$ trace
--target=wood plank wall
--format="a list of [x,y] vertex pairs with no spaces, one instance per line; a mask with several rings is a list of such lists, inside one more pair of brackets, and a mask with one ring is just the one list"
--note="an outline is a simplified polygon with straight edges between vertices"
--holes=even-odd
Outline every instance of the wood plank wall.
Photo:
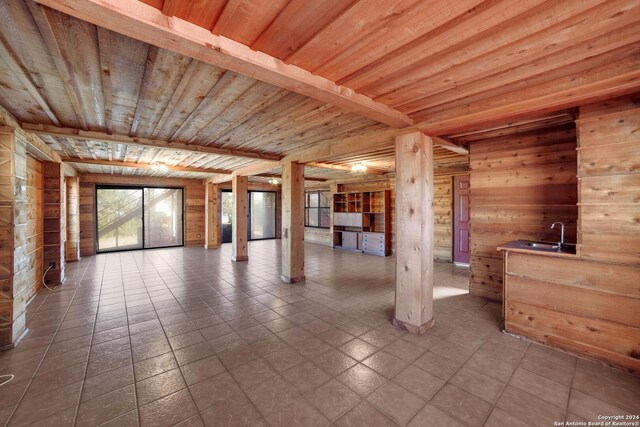
[[95,186],[100,184],[107,185],[139,185],[180,187],[184,188],[185,210],[184,222],[185,226],[184,242],[186,246],[204,246],[205,240],[205,187],[203,181],[191,179],[158,178],[114,175],[87,175],[80,175],[80,238],[81,256],[88,256],[96,254],[95,207]]
[[535,339],[541,342],[609,363],[640,374],[640,258],[640,135],[637,131],[640,127],[640,96],[607,101],[582,107],[577,125],[579,145],[578,157],[580,214],[579,233],[579,257],[575,260],[512,253],[508,255],[509,291],[507,297],[507,329]]
[[566,242],[575,242],[577,227],[577,162],[575,125],[558,127],[472,142],[470,146],[470,210],[471,266],[470,292],[475,295],[502,301],[503,273],[502,254],[495,249],[501,244],[519,239],[559,241],[559,231],[550,229],[552,222],[560,221],[566,224],[565,238]]
[[65,178],[66,190],[66,209],[67,213],[66,218],[66,228],[65,257],[65,261],[78,261],[80,257],[79,253],[80,249],[80,232],[79,223],[80,219],[79,210],[79,178],[74,176]]
[[44,238],[43,262],[46,270],[54,262],[54,266],[47,273],[45,278],[46,284],[54,286],[60,284],[64,279],[65,257],[65,247],[64,242],[66,238],[65,225],[65,205],[66,207],[64,175],[62,164],[58,163],[47,162],[43,164],[44,192],[43,204],[44,224],[43,226]]

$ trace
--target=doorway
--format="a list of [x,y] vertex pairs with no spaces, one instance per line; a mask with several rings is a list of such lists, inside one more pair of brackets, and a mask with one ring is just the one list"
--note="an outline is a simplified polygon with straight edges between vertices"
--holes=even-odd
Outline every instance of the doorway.
[[469,227],[469,198],[470,180],[468,174],[463,176],[453,176],[453,183],[453,263],[469,264],[470,260]]
[[125,187],[98,186],[96,190],[96,208],[97,252],[108,252],[138,249],[183,246],[183,188]]
[[[248,240],[254,240],[273,239],[276,237],[277,193],[269,191],[248,191],[248,219],[247,235]],[[221,197],[221,213],[222,243],[230,243],[232,239],[233,193],[229,190],[222,190]]]

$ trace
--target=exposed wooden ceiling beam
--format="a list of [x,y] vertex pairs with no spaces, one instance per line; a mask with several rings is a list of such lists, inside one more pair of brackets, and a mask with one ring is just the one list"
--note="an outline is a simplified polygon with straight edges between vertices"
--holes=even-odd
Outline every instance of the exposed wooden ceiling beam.
[[[127,162],[96,159],[86,159],[71,157],[63,157],[60,159],[64,162],[80,164],[88,164],[114,167],[135,168],[143,168],[147,169],[151,168],[152,164],[148,163]],[[178,172],[193,172],[198,173],[221,174],[231,174],[232,171],[221,169],[217,169],[193,167],[186,167],[166,165],[168,170]]]
[[[258,177],[273,178],[277,178],[279,179],[283,178],[281,174],[264,173],[262,174],[252,175]],[[325,182],[328,180],[324,178],[314,177],[305,176],[304,179],[305,181],[320,182]]]
[[436,145],[458,154],[465,155],[469,156],[469,150],[461,145],[455,143],[449,139],[445,137],[432,137],[433,143]]
[[227,38],[215,35],[208,30],[179,18],[166,16],[159,10],[140,1],[120,0],[35,0],[41,4],[83,20],[133,38],[212,64],[336,106],[397,128],[413,125],[413,120],[403,113],[320,76],[261,52],[252,50],[247,46]]
[[30,124],[25,123],[21,126],[27,131],[39,135],[47,135],[55,137],[61,137],[79,140],[88,140],[112,143],[127,144],[133,146],[138,146],[183,151],[204,153],[225,156],[239,157],[257,159],[267,161],[279,161],[283,156],[229,148],[219,148],[210,145],[206,146],[175,141],[165,141],[161,140],[108,134],[103,132],[91,131],[86,131],[70,128],[57,127],[48,125]]
[[[339,171],[352,172],[352,167],[347,165],[342,165],[329,163],[319,162],[306,162],[305,166],[317,168],[336,170]],[[386,172],[368,167],[365,172],[359,172],[360,174],[375,175],[384,175]]]
[[[415,126],[425,133],[431,136],[445,135],[459,133],[505,121],[525,118],[533,114],[541,114],[574,107],[606,99],[633,93],[640,90],[640,68],[607,78],[598,79],[594,72],[580,79],[574,76],[569,77],[567,82],[548,83],[547,87],[548,93],[542,94],[535,88],[510,94],[508,99],[504,96],[488,101],[435,114]],[[633,58],[629,62],[637,60]],[[613,73],[616,69],[612,67]]]

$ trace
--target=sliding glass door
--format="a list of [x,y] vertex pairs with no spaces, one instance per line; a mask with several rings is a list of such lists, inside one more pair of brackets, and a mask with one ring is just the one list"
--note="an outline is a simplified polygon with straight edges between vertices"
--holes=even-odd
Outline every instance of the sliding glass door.
[[138,249],[143,248],[143,191],[139,188],[97,188],[96,192],[97,204],[97,248],[98,252]]
[[250,213],[249,240],[268,239],[276,238],[276,192],[272,192],[250,191],[250,204],[249,202]]
[[144,195],[145,208],[144,215],[145,237],[144,246],[147,248],[153,248],[175,246],[183,245],[183,229],[182,220],[183,204],[182,189],[162,188],[144,188]]
[[183,190],[174,188],[126,187],[97,187],[96,192],[97,244],[97,252],[106,252],[137,249],[179,246],[183,245]]

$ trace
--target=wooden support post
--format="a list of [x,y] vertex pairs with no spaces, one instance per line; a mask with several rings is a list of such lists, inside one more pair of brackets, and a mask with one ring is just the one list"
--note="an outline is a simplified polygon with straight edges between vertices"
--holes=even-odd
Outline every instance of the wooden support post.
[[396,287],[394,325],[413,333],[422,334],[433,326],[433,262],[434,240],[434,221],[433,150],[431,138],[419,132],[396,136],[395,160],[396,166],[396,224],[397,228],[396,263]]
[[65,189],[63,168],[61,163],[48,162],[44,163],[43,174],[44,180],[43,185],[44,189],[43,206],[44,223],[43,230],[43,267],[46,271],[51,265],[53,267],[45,274],[45,281],[48,285],[55,286],[61,283],[64,279],[64,271],[65,249],[64,240],[66,236],[65,227]]
[[211,183],[206,183],[206,192],[205,197],[206,201],[205,206],[205,248],[211,249],[219,247],[221,243],[221,238],[220,209],[221,205],[219,185]]
[[247,231],[247,201],[248,179],[246,176],[242,176],[234,175],[232,179],[233,205],[232,240],[232,261],[248,261]]
[[79,201],[79,177],[70,176],[65,178],[66,190],[66,211],[67,215],[66,220],[66,232],[65,255],[66,262],[78,261],[80,258],[80,229],[79,224],[80,220]]
[[288,161],[283,163],[282,170],[282,268],[281,279],[287,283],[297,283],[305,280],[304,269],[304,164]]

